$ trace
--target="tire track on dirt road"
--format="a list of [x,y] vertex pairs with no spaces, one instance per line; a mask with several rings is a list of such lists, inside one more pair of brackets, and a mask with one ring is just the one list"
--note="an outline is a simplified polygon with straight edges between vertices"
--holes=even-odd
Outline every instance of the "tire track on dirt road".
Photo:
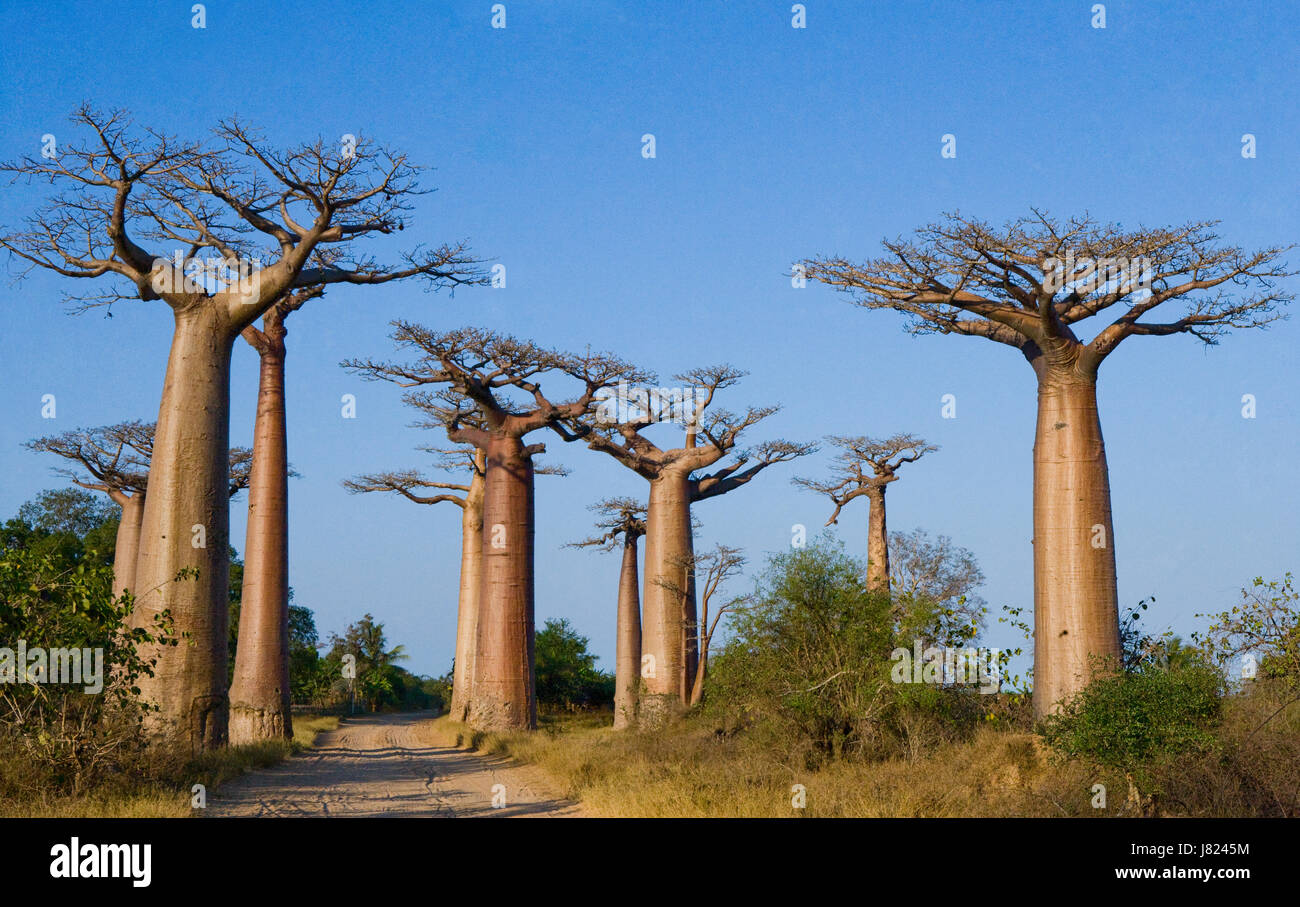
[[[356,817],[388,816],[423,817],[581,817],[579,805],[556,796],[540,770],[499,757],[484,756],[428,742],[428,712],[360,716],[349,719],[336,730],[320,734],[313,749],[267,769],[254,771],[226,783],[209,795],[205,814],[210,817],[292,817],[305,816]],[[493,808],[493,787],[504,784],[506,806]]]

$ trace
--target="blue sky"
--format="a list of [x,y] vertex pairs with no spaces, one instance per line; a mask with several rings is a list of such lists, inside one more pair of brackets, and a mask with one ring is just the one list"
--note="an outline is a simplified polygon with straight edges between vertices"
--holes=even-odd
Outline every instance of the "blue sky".
[[[820,252],[869,257],[880,243],[953,209],[999,223],[1036,207],[1136,225],[1218,218],[1225,241],[1249,247],[1296,241],[1299,129],[1295,12],[1286,3],[1106,4],[1106,29],[1091,28],[1091,3],[807,3],[807,29],[791,28],[791,2],[604,3],[507,1],[507,29],[491,29],[491,2],[262,4],[212,0],[204,30],[191,28],[191,3],[0,4],[0,158],[38,152],[42,134],[70,135],[66,117],[81,100],[130,109],[139,122],[193,137],[235,112],[282,144],[365,132],[434,167],[402,242],[468,239],[476,253],[507,265],[507,287],[426,295],[419,287],[339,288],[289,320],[289,456],[303,477],[291,485],[291,583],[325,635],[369,610],[412,652],[411,669],[442,673],[453,651],[460,511],[344,492],[338,481],[362,471],[423,465],[416,445],[440,440],[414,429],[394,387],[362,382],[337,367],[341,358],[388,355],[387,321],[401,316],[439,327],[480,324],[556,346],[607,348],[662,374],[725,361],[752,372],[722,403],[784,405],[751,439],[913,431],[942,446],[891,488],[890,527],[946,534],[978,555],[990,604],[1032,607],[1030,491],[1035,389],[1030,369],[1013,350],[975,338],[909,337],[894,313],[861,311],[824,287],[790,288],[791,262]],[[1151,626],[1192,629],[1194,613],[1229,605],[1245,582],[1295,568],[1300,533],[1294,465],[1300,422],[1295,406],[1297,323],[1291,320],[1205,348],[1191,338],[1132,338],[1104,365],[1099,396],[1111,470],[1121,603],[1155,595]],[[75,427],[156,416],[172,321],[163,303],[117,304],[113,315],[68,315],[58,302],[69,281],[8,266],[0,287],[0,515],[59,481],[22,441]],[[611,669],[618,556],[560,548],[590,528],[589,504],[608,494],[645,494],[645,482],[604,456],[542,436],[571,477],[538,479],[538,618],[569,616]],[[792,524],[820,527],[829,508],[788,479],[825,470],[827,454],[770,470],[746,489],[699,506],[704,542],[743,546],[754,565],[789,543]],[[232,441],[250,440],[257,377],[255,353],[241,341],[234,358]],[[14,225],[39,194],[21,185],[0,190],[0,224]],[[855,553],[865,550],[865,508],[850,508],[839,530]],[[233,542],[243,550],[243,499],[232,507]],[[357,395],[357,419],[340,418],[340,397]],[[940,418],[940,397],[957,395],[957,419]],[[57,395],[57,419],[41,419],[41,396]],[[957,159],[940,157],[941,135],[956,135]],[[1257,396],[1257,419],[1240,417],[1244,393]],[[1258,157],[1242,158],[1242,134],[1256,135]],[[642,134],[656,135],[656,159],[641,157]]]

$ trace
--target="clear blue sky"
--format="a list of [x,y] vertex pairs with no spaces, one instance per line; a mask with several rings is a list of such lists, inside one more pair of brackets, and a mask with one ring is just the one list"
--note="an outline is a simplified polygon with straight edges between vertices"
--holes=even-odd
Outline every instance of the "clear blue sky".
[[[211,0],[204,31],[191,28],[190,3],[0,4],[0,158],[38,152],[42,134],[68,135],[67,115],[82,99],[130,109],[141,123],[193,136],[236,112],[282,143],[366,132],[437,168],[403,241],[460,240],[508,267],[508,288],[429,295],[415,287],[339,288],[289,321],[289,455],[303,477],[291,486],[291,583],[325,635],[368,610],[384,621],[419,673],[446,670],[453,650],[460,512],[344,492],[338,481],[361,471],[423,465],[415,445],[439,440],[414,429],[394,387],[360,382],[337,367],[344,357],[388,355],[387,321],[401,316],[439,327],[480,324],[556,346],[608,348],[662,374],[726,360],[753,373],[725,402],[785,405],[752,438],[916,432],[944,448],[908,470],[891,491],[890,527],[948,534],[979,557],[990,604],[1032,607],[1030,493],[1035,383],[1015,351],[976,338],[908,337],[894,313],[860,311],[824,287],[790,288],[790,263],[818,252],[869,257],[880,243],[952,209],[998,222],[1037,207],[1137,225],[1220,217],[1224,239],[1247,247],[1296,241],[1300,135],[1294,6],[1285,3],[1107,4],[1107,29],[1091,28],[1091,3],[807,3],[807,29],[791,29],[791,2],[507,2],[508,28],[490,28],[490,2],[266,4]],[[1300,418],[1296,408],[1297,321],[1204,347],[1189,337],[1131,339],[1104,365],[1099,396],[1111,469],[1121,602],[1156,596],[1151,626],[1189,630],[1193,613],[1230,604],[1243,583],[1300,566],[1295,464]],[[112,317],[64,314],[58,299],[69,281],[39,273],[18,284],[10,265],[0,286],[0,515],[59,481],[21,442],[50,432],[156,415],[172,320],[163,303],[118,304]],[[608,494],[645,494],[644,481],[601,455],[542,436],[571,477],[538,479],[537,619],[568,615],[612,669],[617,556],[560,548],[589,530],[588,504]],[[791,475],[824,471],[827,455],[772,469],[746,489],[699,506],[704,541],[743,546],[754,564],[788,544],[793,523],[817,527],[829,516],[823,501],[789,486]],[[257,358],[241,341],[234,356],[232,441],[251,440]],[[21,185],[0,191],[0,224],[13,225],[37,196]],[[865,508],[850,509],[840,525],[851,551],[864,551]],[[232,508],[232,541],[243,550],[243,499]],[[957,395],[958,418],[940,419],[940,397]],[[356,394],[358,418],[340,418],[340,396]],[[44,393],[57,394],[57,420],[40,418]],[[1258,418],[1240,418],[1244,393],[1258,397]],[[944,133],[957,136],[957,159],[939,156]],[[1258,158],[1242,159],[1242,134],[1257,136]],[[657,159],[641,158],[642,134],[656,135]]]

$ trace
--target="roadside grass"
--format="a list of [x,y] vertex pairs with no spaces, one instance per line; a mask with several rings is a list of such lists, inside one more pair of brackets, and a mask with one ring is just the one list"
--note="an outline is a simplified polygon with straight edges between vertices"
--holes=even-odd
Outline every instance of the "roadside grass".
[[306,714],[294,717],[294,739],[269,741],[223,749],[195,756],[153,749],[146,752],[136,770],[121,772],[95,788],[79,795],[49,793],[43,770],[29,760],[15,757],[0,760],[0,789],[9,793],[0,797],[0,817],[11,818],[51,817],[56,818],[181,818],[201,815],[203,811],[191,807],[193,784],[203,784],[209,794],[220,785],[248,771],[268,767],[311,747],[320,733],[338,728],[339,716]]
[[[988,815],[1054,816],[1091,814],[1087,778],[1051,767],[1034,735],[982,729],[970,743],[944,745],[920,760],[877,762],[837,761],[812,771],[783,758],[779,751],[739,735],[720,735],[708,722],[690,716],[658,732],[614,731],[604,717],[568,716],[542,719],[539,732],[483,733],[441,718],[431,722],[430,741],[509,757],[538,766],[550,776],[563,796],[580,801],[586,813],[604,817],[946,817]],[[794,807],[799,791],[803,787],[803,808]]]
[[[744,732],[725,734],[699,715],[687,715],[659,732],[613,731],[607,715],[543,717],[538,732],[483,733],[443,718],[429,722],[425,737],[432,743],[510,757],[542,768],[563,796],[580,802],[586,815],[612,817],[1110,817],[1139,815],[1128,801],[1125,776],[1051,753],[1037,734],[1009,728],[980,727],[969,740],[923,747],[915,757],[875,761],[840,759],[811,770],[783,755],[783,747]],[[1217,751],[1160,767],[1162,815],[1203,816],[1298,815],[1300,809],[1300,703],[1291,703],[1262,729],[1259,723],[1274,711],[1275,702],[1253,697],[1230,697]],[[803,785],[804,807],[796,808],[798,785]],[[1105,787],[1105,806],[1099,804],[1098,784]]]

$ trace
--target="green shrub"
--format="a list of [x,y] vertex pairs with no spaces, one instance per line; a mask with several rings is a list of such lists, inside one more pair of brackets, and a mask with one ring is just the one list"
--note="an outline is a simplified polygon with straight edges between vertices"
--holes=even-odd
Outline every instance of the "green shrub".
[[586,708],[612,707],[615,683],[612,676],[595,668],[596,656],[588,651],[589,640],[577,632],[566,619],[549,619],[535,637],[535,689],[539,706],[570,710]]
[[884,757],[903,755],[913,757],[937,744],[965,736],[979,719],[978,695],[967,689],[893,682],[891,653],[899,647],[911,650],[915,625],[898,621],[898,603],[865,588],[865,565],[846,554],[839,543],[828,537],[811,546],[773,555],[754,595],[733,612],[729,642],[711,662],[705,709],[728,729],[744,726],[753,734],[770,736],[772,744],[801,755],[810,767],[841,756]]
[[[136,701],[139,677],[152,674],[153,662],[138,655],[138,648],[153,642],[175,645],[166,611],[151,629],[128,628],[125,621],[134,603],[129,595],[115,601],[112,595],[112,568],[92,559],[66,560],[47,548],[16,547],[0,550],[0,645],[8,649],[5,682],[0,685],[0,741],[6,765],[27,761],[41,770],[4,772],[0,788],[23,787],[75,793],[128,765],[146,746],[142,724],[148,709]],[[72,661],[64,662],[56,673],[51,650],[77,650],[81,683],[68,683]],[[38,648],[48,655],[50,663],[31,676],[28,664],[18,663],[16,650],[21,642],[30,656]],[[0,796],[14,796],[16,790],[0,789]],[[30,676],[42,682],[24,682]]]
[[1122,772],[1130,784],[1130,799],[1140,806],[1145,796],[1161,793],[1158,780],[1163,770],[1177,759],[1213,751],[1220,745],[1215,733],[1222,711],[1224,688],[1222,675],[1206,662],[1191,660],[1169,668],[1157,662],[1143,663],[1130,672],[1098,671],[1092,682],[1042,723],[1041,732],[1048,746],[1063,756],[1084,759],[1098,767]]

